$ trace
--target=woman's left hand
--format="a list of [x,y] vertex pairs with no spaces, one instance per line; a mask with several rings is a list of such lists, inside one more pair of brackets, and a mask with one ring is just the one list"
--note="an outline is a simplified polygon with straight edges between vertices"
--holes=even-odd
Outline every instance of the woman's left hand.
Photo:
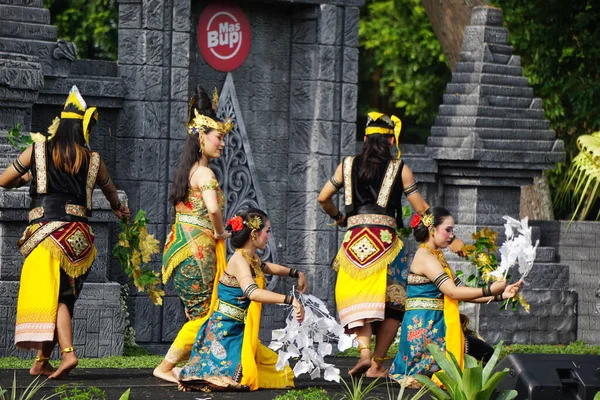
[[463,250],[464,246],[464,242],[460,239],[456,238],[450,243],[449,247],[451,251],[461,257],[465,257],[466,255]]
[[507,299],[515,297],[517,295],[521,288],[523,283],[523,280],[519,280],[518,282],[511,284],[507,285],[503,293],[502,292],[502,297],[503,299]]
[[308,289],[308,285],[306,280],[305,275],[303,272],[299,272],[298,280],[297,285],[297,289],[300,293],[304,294],[307,290]]

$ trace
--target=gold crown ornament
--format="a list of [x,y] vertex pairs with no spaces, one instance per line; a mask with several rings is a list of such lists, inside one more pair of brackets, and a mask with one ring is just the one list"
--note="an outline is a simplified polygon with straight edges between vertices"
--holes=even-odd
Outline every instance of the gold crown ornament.
[[[367,122],[365,131],[365,135],[378,134],[389,135],[393,135],[395,139],[395,143],[397,151],[397,158],[400,158],[401,152],[399,148],[399,139],[402,127],[402,123],[400,119],[394,115],[388,116],[382,113],[376,112],[369,112],[367,118]],[[372,123],[376,121],[383,121],[389,127],[371,126],[369,125]]]

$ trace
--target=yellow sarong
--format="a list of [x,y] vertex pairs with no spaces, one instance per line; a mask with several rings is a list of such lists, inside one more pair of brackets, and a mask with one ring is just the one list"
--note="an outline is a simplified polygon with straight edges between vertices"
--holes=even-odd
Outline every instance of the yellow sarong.
[[21,274],[17,308],[15,335],[15,345],[19,348],[26,350],[39,350],[43,342],[54,340],[57,314],[60,283],[60,260],[52,256],[50,252],[42,246],[37,245],[25,259]]

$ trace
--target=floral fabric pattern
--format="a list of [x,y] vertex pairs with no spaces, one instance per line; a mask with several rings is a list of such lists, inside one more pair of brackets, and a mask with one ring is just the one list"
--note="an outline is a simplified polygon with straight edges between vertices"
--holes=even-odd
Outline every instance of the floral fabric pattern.
[[[390,376],[396,380],[400,380],[406,375],[410,376],[420,374],[431,376],[440,369],[427,347],[431,342],[439,345],[443,352],[446,348],[445,336],[446,330],[443,310],[436,310],[420,308],[406,310],[402,323],[399,350],[390,371]],[[421,298],[434,300],[443,298],[442,294],[433,283],[409,284],[407,288],[409,299]]]

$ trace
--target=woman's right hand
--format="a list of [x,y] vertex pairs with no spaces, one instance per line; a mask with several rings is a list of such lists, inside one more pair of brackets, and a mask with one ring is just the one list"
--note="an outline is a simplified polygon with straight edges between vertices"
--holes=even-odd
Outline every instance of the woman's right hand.
[[131,218],[130,217],[130,212],[129,208],[125,205],[121,204],[121,207],[115,210],[112,210],[114,214],[118,219],[122,219],[124,217],[127,219]]
[[500,281],[496,281],[491,284],[490,287],[493,296],[498,295],[503,293],[507,285],[507,284],[506,280],[502,280]]
[[345,214],[342,214],[342,215],[339,219],[335,220],[335,225],[342,227],[346,227],[347,225],[347,218]]
[[295,298],[294,299],[292,305],[295,313],[295,317],[298,322],[301,323],[304,319],[304,315],[305,313],[303,305]]

